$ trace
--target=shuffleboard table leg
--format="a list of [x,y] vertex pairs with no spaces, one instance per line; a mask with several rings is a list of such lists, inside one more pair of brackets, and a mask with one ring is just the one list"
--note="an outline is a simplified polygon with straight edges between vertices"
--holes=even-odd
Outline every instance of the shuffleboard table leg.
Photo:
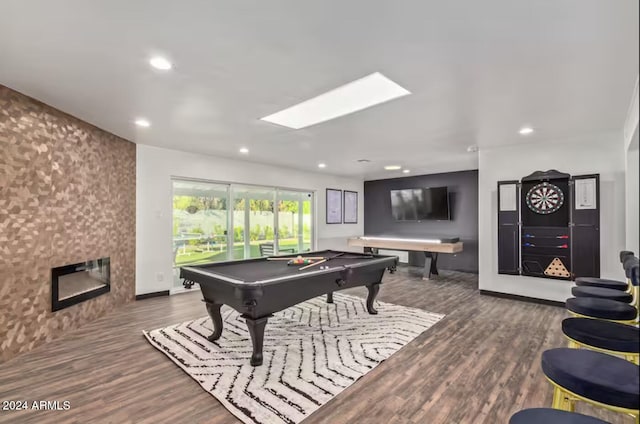
[[269,317],[265,317],[254,319],[247,317],[245,319],[252,342],[253,348],[253,352],[250,363],[253,366],[260,366],[263,362],[263,344],[265,328]]
[[377,295],[379,291],[380,285],[380,283],[375,283],[373,284],[367,285],[368,293],[367,301],[366,302],[367,310],[369,314],[377,314],[378,312],[374,307],[374,302]]
[[326,302],[332,304],[334,303],[333,296],[333,292],[329,292],[327,295],[327,299]]
[[432,252],[424,252],[425,256],[425,261],[423,279],[428,280],[434,275],[438,275],[437,265],[438,253]]
[[206,302],[206,308],[209,315],[211,319],[213,324],[214,332],[206,338],[211,342],[212,342],[220,338],[223,330],[223,322],[220,311],[222,305],[210,302]]

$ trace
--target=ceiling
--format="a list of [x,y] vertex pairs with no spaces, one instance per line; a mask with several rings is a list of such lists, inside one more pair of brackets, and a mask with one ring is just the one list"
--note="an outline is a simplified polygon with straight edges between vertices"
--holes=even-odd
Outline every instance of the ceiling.
[[[93,1],[3,0],[0,16],[0,83],[33,97],[134,142],[339,175],[367,178],[396,177],[403,174],[381,170],[384,165],[397,164],[410,168],[413,174],[477,168],[477,153],[466,152],[469,145],[492,146],[574,138],[584,134],[621,130],[638,73],[638,0],[514,0],[390,1],[352,0],[295,1],[127,0]],[[411,91],[411,95],[340,118],[296,131],[265,122],[258,119],[377,71]],[[175,69],[163,73],[148,67],[150,56],[161,54],[172,60]],[[537,132],[525,138],[517,133],[523,125],[532,125]],[[149,128],[137,128],[132,122],[141,116],[152,122]],[[237,153],[241,146],[250,148],[248,157]],[[319,161],[328,164],[324,171],[317,168]],[[370,159],[371,163],[356,163],[356,159]]]

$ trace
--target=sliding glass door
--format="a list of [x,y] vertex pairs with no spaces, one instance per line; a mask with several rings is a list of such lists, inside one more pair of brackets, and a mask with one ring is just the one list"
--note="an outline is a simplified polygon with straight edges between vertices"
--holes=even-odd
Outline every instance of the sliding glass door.
[[277,244],[279,253],[294,253],[308,251],[312,249],[312,222],[311,217],[313,194],[310,192],[305,192],[285,190],[277,190],[278,218]]
[[233,259],[245,259],[261,257],[275,254],[275,217],[274,212],[275,190],[271,188],[246,186],[233,184],[231,192],[234,205],[233,220],[234,238]]
[[313,223],[314,197],[312,192],[268,187],[218,183],[180,179],[173,179],[173,229],[172,243],[175,287],[180,286],[178,275],[179,267],[193,264],[253,258],[278,254],[294,253],[308,251],[313,248]]
[[228,204],[229,185],[217,184],[196,181],[176,180],[173,183],[173,223],[172,242],[174,266],[179,267],[185,265],[226,260],[228,256]]

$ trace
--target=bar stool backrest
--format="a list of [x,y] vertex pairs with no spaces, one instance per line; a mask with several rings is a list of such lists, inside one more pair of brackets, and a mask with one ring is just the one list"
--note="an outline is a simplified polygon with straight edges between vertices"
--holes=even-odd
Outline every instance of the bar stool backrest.
[[620,251],[619,255],[621,264],[622,263],[624,263],[628,256],[634,256],[634,252],[630,251],[628,251],[622,250],[624,251]]
[[627,279],[631,280],[632,278],[632,271],[635,265],[636,268],[640,262],[638,258],[633,256],[628,256],[623,263],[623,265]]
[[636,260],[630,266],[630,281],[632,285],[632,291],[631,291],[633,298],[632,304],[636,309],[636,326],[640,321],[640,281],[640,266],[637,257]]
[[640,265],[638,260],[636,257],[636,261],[630,266],[630,277],[631,283],[636,289],[640,284],[639,282],[640,278]]

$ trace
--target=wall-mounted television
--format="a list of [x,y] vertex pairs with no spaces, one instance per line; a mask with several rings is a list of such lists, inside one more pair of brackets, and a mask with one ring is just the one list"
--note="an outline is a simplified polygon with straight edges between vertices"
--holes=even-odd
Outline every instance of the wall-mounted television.
[[392,212],[394,219],[401,221],[442,220],[450,220],[448,187],[433,187],[431,188],[403,189],[390,191]]

